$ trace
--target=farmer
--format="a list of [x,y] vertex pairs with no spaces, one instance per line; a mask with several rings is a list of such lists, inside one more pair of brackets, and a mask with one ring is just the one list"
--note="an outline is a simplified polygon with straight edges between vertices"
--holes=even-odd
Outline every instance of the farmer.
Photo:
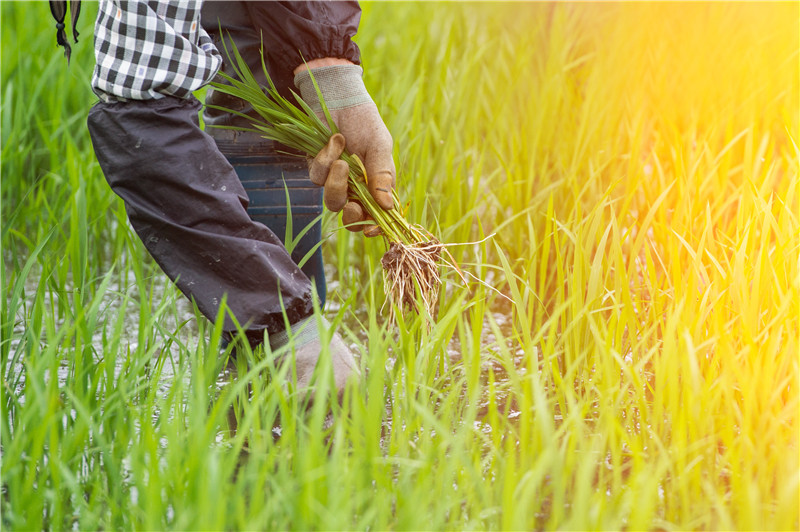
[[[198,117],[201,105],[191,94],[211,81],[223,65],[223,57],[201,25],[201,2],[131,1],[101,0],[95,28],[96,65],[91,84],[100,101],[89,112],[88,125],[96,156],[110,186],[124,201],[129,220],[150,254],[187,297],[194,301],[205,316],[214,320],[224,299],[236,321],[244,327],[251,346],[267,340],[274,351],[294,340],[298,386],[307,385],[323,347],[313,310],[311,280],[296,266],[279,238],[265,226],[251,220],[247,213],[248,198],[235,172],[209,135],[199,128]],[[221,23],[236,37],[249,36],[241,45],[251,63],[256,40],[263,39],[270,70],[285,92],[291,82],[311,108],[320,108],[307,69],[311,69],[343,137],[336,135],[314,163],[328,179],[346,180],[329,161],[338,159],[343,147],[363,157],[368,175],[394,182],[395,170],[392,158],[392,139],[362,81],[358,47],[352,41],[361,15],[357,4],[341,2],[227,3],[211,8],[209,27]],[[353,356],[337,332],[328,345],[337,388],[356,372]],[[391,208],[391,189],[372,192],[378,204]],[[347,225],[363,219],[357,207],[348,209]],[[228,315],[223,329],[230,338],[237,332],[234,321]],[[332,203],[345,203],[347,191],[341,190]],[[217,115],[210,120],[225,120]]]

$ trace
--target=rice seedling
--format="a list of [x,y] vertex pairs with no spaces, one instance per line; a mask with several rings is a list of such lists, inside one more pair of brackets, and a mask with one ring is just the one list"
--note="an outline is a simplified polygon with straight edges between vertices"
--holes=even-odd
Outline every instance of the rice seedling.
[[[353,197],[363,208],[389,244],[389,248],[381,261],[384,276],[384,290],[397,307],[408,309],[415,308],[418,298],[426,315],[433,315],[442,282],[439,273],[439,264],[443,264],[458,272],[462,279],[466,282],[453,258],[442,243],[422,227],[408,222],[403,215],[396,189],[392,189],[393,207],[387,211],[378,204],[369,189],[369,177],[362,161],[355,155],[345,151],[341,158],[349,167],[348,184]],[[247,101],[262,119],[244,115],[253,124],[250,128],[223,126],[228,129],[252,131],[303,153],[308,157],[314,157],[327,145],[331,136],[339,132],[312,73],[311,80],[318,95],[325,122],[294,92],[295,103],[281,95],[267,72],[262,53],[262,67],[268,86],[261,86],[234,45],[230,51],[225,45],[224,50],[237,76],[220,73],[225,82],[211,82],[212,86],[218,91]],[[217,109],[235,114],[242,114],[233,109],[213,106]]]

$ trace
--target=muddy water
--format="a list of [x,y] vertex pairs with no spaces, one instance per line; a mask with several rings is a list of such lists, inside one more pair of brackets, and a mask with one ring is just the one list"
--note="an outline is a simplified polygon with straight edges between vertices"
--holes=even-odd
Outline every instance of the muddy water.
[[[32,272],[25,284],[25,301],[17,315],[10,344],[9,358],[14,362],[10,375],[22,377],[11,384],[24,404],[24,379],[25,371],[23,356],[15,356],[20,348],[27,329],[26,318],[22,315],[23,309],[31,307],[39,282],[38,276]],[[134,287],[128,290],[130,296],[125,311],[125,322],[121,332],[120,343],[120,352],[134,352],[138,347],[139,314],[138,305],[138,295]],[[159,322],[168,332],[178,330],[178,323],[182,323],[183,336],[187,339],[190,332],[196,336],[197,329],[190,303],[179,294],[175,299],[175,311],[165,315]],[[110,283],[107,291],[102,297],[99,314],[101,325],[103,316],[107,317],[109,329],[120,313],[123,298],[119,294],[125,290],[122,282]],[[176,364],[165,361],[158,385],[160,391],[167,391],[174,381]],[[171,297],[166,294],[169,281],[164,275],[156,274],[153,301],[157,302],[164,297]],[[99,327],[92,335],[92,345],[96,354],[95,358],[98,363],[104,356],[103,329]],[[57,377],[59,386],[63,386],[69,377],[74,362],[64,356],[60,362]],[[115,380],[126,368],[126,357],[120,354],[115,361]],[[156,349],[151,363],[154,367],[161,357],[167,357],[171,354]],[[47,297],[44,304],[46,313],[58,314],[52,310],[52,303]],[[128,273],[127,286],[131,287],[136,286],[133,271]],[[58,303],[62,305],[66,304],[73,308],[75,304],[71,301]],[[64,320],[57,320],[56,328],[64,325]],[[63,292],[69,294],[73,289],[68,285]],[[43,346],[46,339],[42,338]]]
[[[129,298],[125,310],[125,323],[120,340],[120,353],[115,360],[114,379],[118,379],[123,372],[131,371],[131,361],[126,359],[123,353],[136,351],[138,347],[139,315],[139,299],[133,274],[129,271],[127,280],[113,283],[102,297],[100,315],[109,321],[109,328],[122,309],[123,299],[120,293],[128,287]],[[195,316],[191,304],[170,285],[167,277],[159,272],[154,274],[152,303],[156,307],[164,297],[175,298],[171,310],[158,320],[163,330],[173,332],[184,342],[197,341],[198,329]],[[173,343],[170,349],[154,349],[152,359],[144,363],[145,374],[158,378],[156,384],[159,394],[166,395],[180,377],[188,387],[191,376],[191,368],[186,368],[186,362],[179,360],[178,350]],[[17,394],[20,402],[24,404],[25,372],[23,356],[15,356],[25,335],[26,324],[21,312],[17,317],[10,344],[10,356],[14,366],[5,376],[11,379],[8,383]],[[347,313],[345,325],[354,331],[362,346],[367,344],[367,332],[360,328],[359,321],[366,321],[368,309],[354,309],[354,313]],[[498,340],[490,327],[490,316],[486,315],[483,321],[481,335],[481,353],[496,349]],[[484,361],[482,371],[483,376],[492,370],[498,383],[507,379],[506,368],[490,357],[482,357]],[[64,386],[70,377],[74,363],[67,356],[61,360],[56,377],[60,386]],[[505,312],[493,312],[491,317],[506,338],[510,336],[511,325]],[[454,337],[447,346],[447,361],[451,364],[458,364],[461,359],[461,350],[458,339]],[[517,368],[524,369],[524,351],[509,340],[502,340],[514,357],[513,363]],[[24,308],[30,308],[39,280],[33,271],[26,284],[25,292],[27,297]],[[217,379],[218,391],[236,379],[235,369],[226,366]],[[98,363],[104,354],[103,333],[101,328],[94,333],[92,341]],[[520,416],[515,404],[507,405],[502,392],[497,398],[503,408],[508,408],[509,418]],[[340,309],[335,297],[329,297],[325,311],[331,319]],[[335,280],[328,284],[329,294],[335,294],[343,289]],[[357,342],[350,346],[356,354],[363,349]],[[487,401],[480,406],[481,411],[486,411]],[[390,353],[389,368],[395,363]],[[51,307],[50,301],[46,299],[45,306]],[[329,278],[334,278],[333,272],[329,272]]]

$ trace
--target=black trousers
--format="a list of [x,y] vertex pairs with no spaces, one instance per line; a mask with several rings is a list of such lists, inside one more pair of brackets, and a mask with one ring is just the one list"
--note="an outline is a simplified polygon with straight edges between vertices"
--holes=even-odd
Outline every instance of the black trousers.
[[[284,312],[292,324],[313,312],[311,282],[292,260],[278,237],[262,224],[252,221],[246,212],[248,198],[234,170],[217,148],[213,139],[199,128],[198,114],[201,105],[195,98],[183,99],[166,97],[158,100],[98,103],[89,112],[88,124],[95,153],[110,186],[124,201],[131,224],[154,259],[185,295],[194,301],[206,318],[215,319],[224,296],[230,311],[246,329],[252,342],[261,340],[265,331],[270,334],[284,329]],[[223,329],[230,334],[236,331],[233,321],[226,317]]]

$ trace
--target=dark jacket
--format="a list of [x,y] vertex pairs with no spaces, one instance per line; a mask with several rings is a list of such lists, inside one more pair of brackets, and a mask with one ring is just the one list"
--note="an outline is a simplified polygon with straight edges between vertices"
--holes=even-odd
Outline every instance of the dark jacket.
[[[202,24],[214,41],[224,60],[223,73],[233,74],[220,34],[220,28],[225,36],[228,53],[233,56],[229,36],[259,81],[265,83],[260,54],[262,38],[267,69],[271,78],[284,96],[291,99],[290,90],[295,90],[293,83],[293,70],[304,61],[326,57],[344,58],[360,65],[360,51],[352,39],[357,32],[361,11],[357,2],[335,1],[331,2],[223,1],[205,1],[202,11]],[[246,113],[250,112],[249,105],[209,89],[206,102],[236,109]],[[242,119],[207,108],[204,113],[204,121],[210,125],[223,125],[241,123]]]

